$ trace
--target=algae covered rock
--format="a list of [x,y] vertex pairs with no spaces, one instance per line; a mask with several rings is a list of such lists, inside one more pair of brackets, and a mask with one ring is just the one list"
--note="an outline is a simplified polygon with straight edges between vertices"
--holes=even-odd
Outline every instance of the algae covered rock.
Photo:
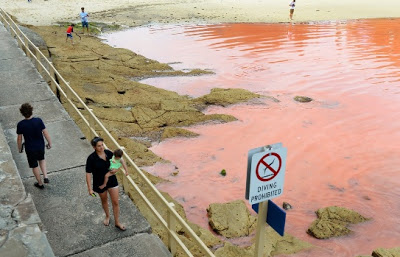
[[209,218],[209,223],[212,228],[216,233],[224,236],[228,238],[246,236],[250,234],[254,230],[256,218],[250,214],[249,210],[242,199],[230,202],[226,203],[216,203],[210,204],[207,210]]
[[346,235],[352,232],[347,226],[350,224],[355,224],[369,220],[356,212],[342,207],[332,206],[330,207],[322,208],[316,211],[317,217],[319,218],[312,223],[307,231],[307,233],[319,239],[324,239]]
[[[263,256],[272,256],[282,254],[292,254],[308,248],[312,247],[312,245],[306,242],[300,240],[286,233],[283,238],[277,233],[269,226],[267,226],[264,232],[267,239],[264,244]],[[223,247],[220,248],[215,251],[215,257],[253,257],[255,249],[255,243],[248,247],[240,247],[226,242]]]
[[245,102],[251,99],[262,97],[258,94],[256,94],[251,92],[244,89],[233,89],[231,88],[229,89],[213,88],[210,93],[201,97],[196,99],[197,101],[206,105],[218,105],[225,106],[241,102]]
[[312,98],[304,96],[295,96],[294,99],[295,101],[303,103],[310,102],[313,100]]
[[161,138],[161,140],[164,140],[169,138],[178,137],[194,137],[198,136],[198,134],[182,128],[170,127],[166,127],[162,133]]
[[254,257],[254,246],[253,249],[249,247],[243,248],[236,245],[234,245],[228,242],[225,242],[224,246],[216,250],[214,254],[215,254],[216,257],[242,257]]
[[400,247],[397,247],[388,249],[383,248],[379,248],[373,251],[372,256],[375,257],[396,257],[400,256]]

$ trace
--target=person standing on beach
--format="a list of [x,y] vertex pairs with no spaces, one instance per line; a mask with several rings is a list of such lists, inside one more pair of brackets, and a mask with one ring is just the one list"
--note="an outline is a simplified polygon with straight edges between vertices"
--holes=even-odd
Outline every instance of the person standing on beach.
[[293,15],[295,7],[295,0],[294,0],[289,4],[290,8],[290,20],[293,20]]
[[[22,153],[23,151],[23,145],[25,146],[25,150],[28,161],[29,166],[32,170],[37,182],[34,183],[34,186],[40,189],[44,188],[41,178],[38,165],[43,173],[44,183],[49,183],[49,180],[47,176],[47,173],[45,157],[45,146],[44,137],[47,142],[46,148],[49,149],[51,148],[51,140],[48,132],[42,120],[37,117],[33,117],[33,107],[28,103],[23,103],[20,108],[20,113],[26,118],[17,124],[17,144],[19,152]],[[22,143],[22,138],[24,139],[24,143]]]
[[89,17],[88,13],[84,11],[84,7],[81,7],[81,11],[80,15],[82,24],[82,32],[84,35],[84,29],[86,26],[87,30],[88,35],[89,34],[88,21],[88,17]]
[[70,38],[73,46],[73,43],[74,45],[73,40],[72,32],[75,32],[73,31],[74,25],[74,24],[71,24],[67,29],[66,34],[67,32],[66,39],[66,43],[69,37]]
[[[110,195],[113,211],[114,217],[115,227],[122,231],[126,231],[126,227],[120,223],[119,216],[119,197],[118,182],[115,173],[118,171],[116,170],[109,171],[110,163],[114,153],[104,147],[104,140],[99,137],[95,137],[91,140],[91,144],[94,150],[87,158],[86,165],[86,179],[89,195],[95,196],[94,192],[98,193],[100,197],[102,206],[105,214],[105,218],[103,222],[104,226],[109,226],[110,220],[110,215],[108,201],[108,194]],[[105,177],[108,172],[110,172],[112,176],[109,176],[105,187],[101,189],[100,188],[104,181]],[[91,180],[93,180],[93,187],[91,184]]]

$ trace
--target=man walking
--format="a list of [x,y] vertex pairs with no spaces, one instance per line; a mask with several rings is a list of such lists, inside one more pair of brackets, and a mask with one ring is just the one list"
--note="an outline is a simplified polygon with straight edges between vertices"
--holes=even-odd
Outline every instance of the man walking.
[[89,14],[84,11],[84,7],[81,8],[80,18],[81,16],[82,28],[82,32],[84,35],[84,29],[86,26],[87,30],[88,35],[89,33],[88,24],[88,20]]
[[[47,142],[46,148],[49,149],[51,148],[51,140],[48,132],[42,120],[37,117],[33,117],[33,107],[28,103],[23,103],[20,108],[20,113],[26,118],[20,121],[17,125],[17,144],[19,152],[22,153],[23,151],[23,145],[24,145],[29,166],[32,170],[37,182],[34,183],[34,186],[40,189],[45,188],[41,180],[39,169],[39,165],[43,175],[44,179],[44,183],[49,183],[49,180],[47,176],[46,163],[44,156],[45,154],[45,146],[44,137]],[[24,138],[24,144],[22,143],[22,138]]]

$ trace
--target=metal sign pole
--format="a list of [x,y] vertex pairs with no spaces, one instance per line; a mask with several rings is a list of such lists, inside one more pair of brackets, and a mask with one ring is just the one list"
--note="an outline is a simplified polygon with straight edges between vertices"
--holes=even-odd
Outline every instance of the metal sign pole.
[[255,241],[256,239],[255,246],[255,257],[263,257],[263,252],[265,240],[265,235],[266,221],[268,209],[268,201],[264,201],[264,202],[259,203],[259,207],[257,225],[256,236]]

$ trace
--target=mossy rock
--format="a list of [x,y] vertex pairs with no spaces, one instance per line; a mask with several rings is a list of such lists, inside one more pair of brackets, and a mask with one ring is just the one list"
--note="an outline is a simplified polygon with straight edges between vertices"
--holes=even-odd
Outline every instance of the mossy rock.
[[294,99],[295,101],[303,103],[310,102],[313,100],[312,98],[304,96],[295,96]]
[[372,256],[375,257],[396,257],[400,256],[400,247],[397,247],[388,249],[383,248],[379,248],[373,251]]
[[164,140],[169,138],[180,137],[194,137],[198,136],[198,134],[182,128],[168,127],[166,127],[162,133],[161,138],[161,140]]
[[213,88],[209,94],[203,96],[196,99],[199,103],[203,103],[205,105],[220,105],[225,107],[226,106],[237,103],[249,101],[250,99],[259,98],[261,97],[261,95],[253,93],[247,90],[243,89],[233,89],[231,88],[227,89],[217,88]]
[[245,204],[243,200],[237,200],[232,202],[224,203],[216,203],[210,204],[207,210],[209,218],[209,223],[211,227],[216,233],[224,236],[228,238],[247,236],[255,229],[255,224],[256,218],[251,215]]
[[348,227],[349,224],[355,224],[369,220],[356,212],[343,207],[331,206],[332,207],[322,208],[316,211],[316,213],[318,218],[312,223],[307,231],[307,233],[319,239],[324,239],[346,235],[352,233],[352,232]]

